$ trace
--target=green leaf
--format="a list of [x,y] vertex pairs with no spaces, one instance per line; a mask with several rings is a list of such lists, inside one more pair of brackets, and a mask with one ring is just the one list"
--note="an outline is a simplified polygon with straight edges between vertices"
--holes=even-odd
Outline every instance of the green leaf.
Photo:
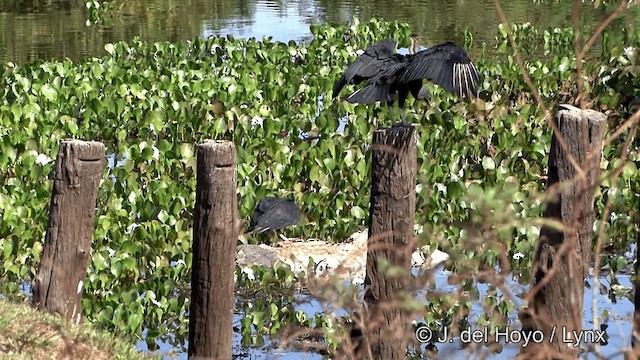
[[113,44],[111,43],[106,43],[104,47],[108,54],[113,55],[114,55],[114,50],[115,48]]
[[94,268],[98,271],[104,270],[104,269],[108,268],[108,262],[106,258],[100,253],[93,253],[91,258]]
[[41,91],[42,95],[49,101],[55,101],[58,95],[58,92],[52,87],[48,84],[44,84],[46,85],[42,86]]
[[13,252],[13,242],[8,239],[4,239],[3,242],[3,253],[4,259],[9,259],[11,255]]
[[487,156],[485,156],[482,161],[483,168],[486,170],[491,170],[495,169],[495,164],[492,158]]
[[121,274],[122,274],[123,268],[122,263],[118,260],[114,260],[116,261],[112,261],[110,267],[110,271],[116,278],[120,278]]
[[360,207],[359,206],[355,206],[351,208],[351,215],[358,219],[364,219],[365,215],[366,215],[364,210]]
[[252,317],[252,322],[256,327],[261,328],[264,322],[265,313],[262,311],[255,311],[251,313]]
[[182,159],[187,160],[193,157],[194,155],[194,147],[192,144],[184,143],[180,145],[180,152]]
[[309,176],[310,180],[314,182],[318,182],[320,179],[320,170],[318,166],[314,165],[311,169]]

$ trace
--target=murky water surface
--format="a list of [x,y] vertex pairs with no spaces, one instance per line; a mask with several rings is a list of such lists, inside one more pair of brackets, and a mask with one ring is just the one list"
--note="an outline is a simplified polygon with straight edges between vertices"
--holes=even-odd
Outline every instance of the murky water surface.
[[[492,0],[467,1],[423,0],[378,0],[374,1],[342,0],[292,0],[274,1],[188,0],[177,2],[156,0],[134,1],[115,1],[122,6],[108,25],[87,26],[88,11],[84,0],[40,0],[22,1],[0,0],[0,61],[20,63],[36,59],[63,58],[79,59],[83,57],[101,56],[105,54],[104,44],[121,40],[129,41],[136,36],[148,41],[176,41],[217,34],[259,38],[270,36],[279,41],[298,40],[310,37],[309,25],[330,22],[348,22],[355,16],[363,20],[376,17],[392,20],[398,19],[410,23],[423,44],[430,45],[447,40],[461,42],[462,30],[471,30],[477,43],[494,41],[497,26],[500,22]],[[571,25],[572,21],[572,1],[550,1],[543,5],[530,0],[503,1],[504,11],[510,22],[529,22],[542,28]],[[596,9],[590,4],[583,4],[582,13],[585,23],[593,23],[606,14],[603,7]],[[637,18],[631,13],[623,21],[635,23]]]

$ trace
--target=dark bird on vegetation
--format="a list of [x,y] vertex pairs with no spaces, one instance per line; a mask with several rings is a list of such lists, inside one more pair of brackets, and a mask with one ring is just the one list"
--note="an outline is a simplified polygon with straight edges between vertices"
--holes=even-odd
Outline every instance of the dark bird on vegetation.
[[247,232],[255,231],[259,233],[271,233],[277,230],[285,228],[292,225],[297,225],[300,221],[301,213],[299,207],[292,201],[288,199],[273,197],[266,197],[261,199],[256,208],[253,215]]
[[629,102],[627,106],[629,115],[632,116],[636,111],[640,110],[640,97],[635,97]]
[[[333,88],[333,95],[335,99],[346,84],[357,84],[366,81],[367,85],[348,96],[346,100],[351,103],[369,104],[380,101],[385,101],[391,110],[398,92],[398,113],[403,107],[409,93],[419,100],[428,99],[428,90],[422,88],[424,78],[442,87],[447,91],[461,98],[471,98],[476,96],[479,77],[477,68],[464,50],[450,42],[443,43],[413,54],[405,55],[395,53],[396,42],[392,40],[385,40],[368,47],[362,55],[349,65],[345,72]],[[404,113],[401,113],[402,125],[408,125],[405,119]]]

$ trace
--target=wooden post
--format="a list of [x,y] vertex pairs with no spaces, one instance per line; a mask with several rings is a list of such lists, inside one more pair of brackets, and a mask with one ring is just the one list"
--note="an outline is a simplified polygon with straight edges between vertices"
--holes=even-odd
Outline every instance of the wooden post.
[[548,203],[543,217],[561,222],[563,231],[547,226],[542,226],[532,269],[531,284],[528,306],[520,315],[524,331],[544,333],[544,343],[530,344],[522,348],[521,355],[527,358],[552,358],[565,356],[578,357],[581,347],[565,342],[571,338],[572,331],[582,331],[584,283],[590,261],[594,219],[594,194],[599,183],[600,163],[607,116],[594,110],[583,110],[567,105],[562,105],[557,115],[559,131],[566,145],[566,150],[562,147],[555,133],[551,145],[548,176],[546,187],[547,193],[554,194],[554,200]]
[[100,183],[106,162],[105,147],[102,143],[68,140],[61,143],[55,166],[53,191],[50,205],[49,220],[44,246],[37,274],[33,281],[33,305],[39,309],[58,314],[77,323],[81,321],[81,297],[83,282],[85,278],[92,244],[93,222],[96,210],[96,201]]
[[[366,328],[363,332],[364,338],[368,343],[363,348],[366,354],[360,354],[360,359],[372,355],[374,359],[405,359],[407,346],[413,335],[408,331],[410,324],[407,314],[403,311],[402,296],[411,276],[411,253],[416,247],[414,232],[416,193],[417,159],[416,130],[412,127],[396,127],[389,129],[381,129],[374,132],[372,146],[372,180],[367,258],[364,299],[367,317]],[[388,263],[395,271],[381,271],[380,267],[381,263]]]
[[239,229],[239,222],[237,212],[237,197],[236,150],[233,142],[208,140],[198,146],[197,153],[197,180],[193,235],[193,254],[192,287],[189,322],[189,344],[188,349],[189,359],[232,359],[232,328],[234,289],[235,255]]

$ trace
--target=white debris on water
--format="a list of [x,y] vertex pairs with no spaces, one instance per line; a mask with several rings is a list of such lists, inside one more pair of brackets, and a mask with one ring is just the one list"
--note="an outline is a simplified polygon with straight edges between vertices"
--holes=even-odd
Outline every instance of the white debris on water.
[[[294,240],[283,241],[270,246],[264,244],[256,245],[241,245],[237,247],[236,262],[241,268],[244,273],[249,273],[251,264],[262,265],[271,267],[279,261],[288,265],[296,275],[310,272],[310,257],[313,261],[311,270],[316,277],[329,276],[334,275],[345,280],[349,280],[354,284],[359,285],[364,283],[365,274],[368,236],[368,230],[353,233],[345,243],[335,244],[317,240],[298,241]],[[449,259],[449,255],[437,249],[429,253],[429,246],[424,246],[412,253],[412,263],[413,267],[431,268],[435,267]]]

